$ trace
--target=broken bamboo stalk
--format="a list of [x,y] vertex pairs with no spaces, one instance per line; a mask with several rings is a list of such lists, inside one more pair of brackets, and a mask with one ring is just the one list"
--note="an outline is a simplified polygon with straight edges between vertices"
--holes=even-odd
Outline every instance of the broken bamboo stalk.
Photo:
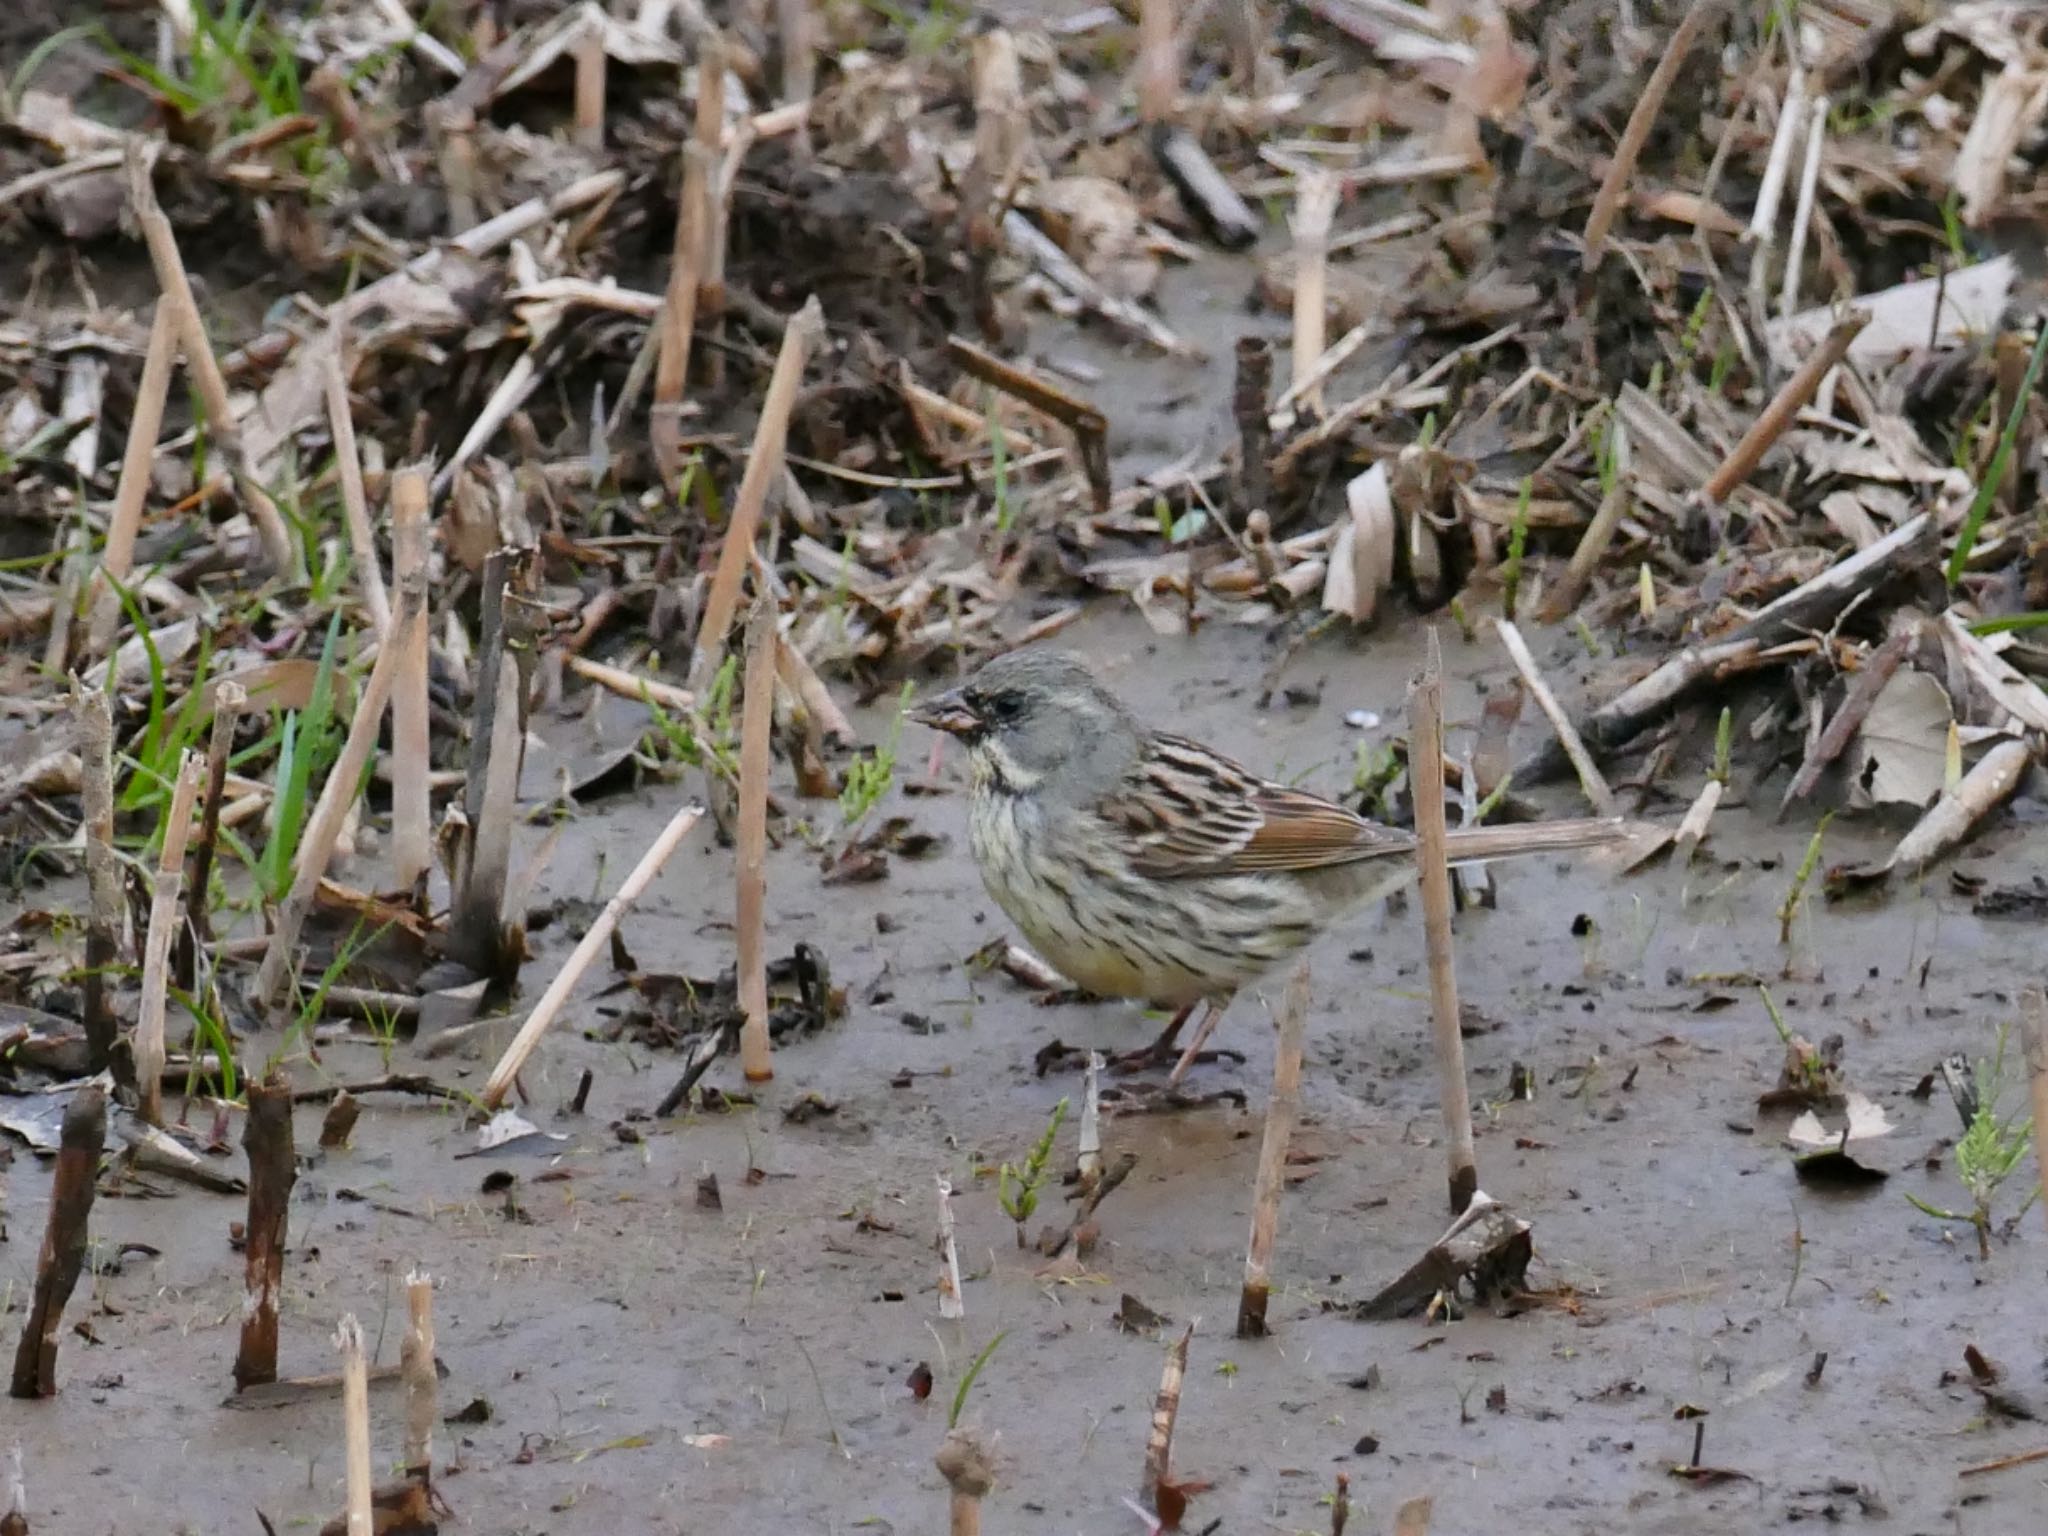
[[[398,888],[411,891],[433,866],[433,833],[431,817],[431,733],[429,701],[431,602],[426,602],[405,633],[395,638],[404,651],[392,695],[392,857]],[[413,585],[428,591],[428,476],[412,465],[394,472],[390,491],[394,581],[402,591]]]
[[650,444],[665,485],[677,485],[685,462],[681,444],[680,414],[686,389],[698,305],[704,274],[714,160],[711,150],[699,140],[683,145],[683,172],[668,283],[658,320],[658,348],[653,399],[649,419]]
[[248,1110],[242,1139],[247,1165],[247,1218],[244,1231],[245,1290],[234,1376],[239,1391],[278,1380],[279,1307],[288,1225],[289,1204],[296,1176],[291,1088],[275,1070],[261,1082],[248,1084]]
[[1577,731],[1542,676],[1533,657],[1514,623],[1496,618],[1496,628],[1519,674],[1551,726],[1562,748],[1577,773],[1583,790],[1598,815],[1611,818],[1619,815],[1619,804]]
[[1327,316],[1327,261],[1329,234],[1342,184],[1330,173],[1315,172],[1300,179],[1292,225],[1295,268],[1292,307],[1292,345],[1291,372],[1299,401],[1317,416],[1323,415],[1324,403],[1321,385],[1309,382],[1325,349]]
[[516,658],[508,658],[508,603],[511,572],[521,553],[505,547],[489,554],[483,567],[476,677],[464,799],[467,830],[453,892],[448,952],[477,976],[498,977],[512,965],[504,908],[519,783],[523,765],[525,697]]
[[137,390],[99,570],[87,607],[87,655],[95,657],[105,652],[117,627],[120,605],[113,584],[126,582],[132,569],[135,544],[150,485],[172,369],[178,353],[176,310],[165,296],[155,304],[148,345]]
[[137,1014],[132,1043],[139,1117],[150,1125],[162,1125],[161,1080],[166,1055],[165,1032],[171,950],[181,912],[184,883],[184,861],[194,811],[206,774],[205,760],[189,750],[183,754],[164,821],[158,865],[154,876]]
[[438,1379],[435,1363],[436,1344],[432,1310],[432,1280],[427,1274],[416,1269],[407,1274],[408,1324],[401,1349],[401,1372],[406,1394],[406,1434],[403,1466],[407,1475],[424,1481],[431,1481],[434,1427],[439,1420]]
[[1427,661],[1422,676],[1411,686],[1409,700],[1409,761],[1435,1045],[1448,1158],[1448,1192],[1453,1216],[1465,1211],[1478,1187],[1469,1094],[1464,1061],[1452,939],[1452,901],[1444,804],[1441,659],[1434,627],[1428,631]]
[[980,1536],[980,1502],[993,1485],[992,1457],[979,1433],[968,1427],[956,1426],[949,1429],[934,1462],[949,1487],[949,1536]]
[[57,1358],[63,1312],[83,1270],[88,1248],[89,1222],[108,1116],[104,1093],[98,1085],[88,1084],[75,1090],[64,1114],[44,1236],[38,1258],[35,1278],[13,1366],[10,1395],[23,1400],[55,1395]]
[[386,645],[392,643],[391,608],[371,521],[342,355],[344,340],[338,328],[329,335],[321,358],[322,386],[336,462],[345,522],[364,603],[375,632]]
[[1255,1182],[1251,1230],[1235,1335],[1241,1339],[1266,1337],[1272,1261],[1281,1196],[1284,1190],[1288,1150],[1298,1112],[1310,987],[1308,961],[1303,957],[1290,977],[1279,1014],[1274,1071]]
[[[81,689],[74,683],[75,706],[79,715],[83,789],[83,828],[88,896],[82,1007],[88,1070],[95,1074],[114,1068],[118,1033],[108,976],[120,960],[126,919],[122,877],[115,849],[111,704],[103,689]],[[131,1080],[128,1069],[116,1072],[117,1081]]]
[[1718,504],[1748,480],[1772,446],[1812,400],[1826,376],[1842,361],[1851,343],[1871,320],[1867,310],[1852,310],[1839,319],[1796,372],[1783,385],[1699,491],[1702,501]]
[[750,564],[770,488],[781,478],[790,415],[812,346],[824,335],[824,316],[815,295],[787,323],[740,486],[727,527],[696,642],[691,675],[692,689],[700,694],[723,660],[726,636],[738,611],[742,581]]
[[592,923],[506,1049],[478,1098],[486,1113],[499,1109],[518,1075],[583,974],[608,944],[622,916],[639,898],[703,814],[702,806],[690,805],[677,812]]
[[[292,886],[278,909],[275,926],[257,974],[254,996],[260,1008],[278,1008],[296,972],[298,940],[348,813],[354,806],[402,658],[403,647],[387,643],[380,647],[341,750],[302,835]],[[409,629],[426,602],[422,587],[402,588],[395,621],[401,629]]]
[[1140,1496],[1155,1511],[1159,1509],[1162,1486],[1167,1482],[1171,1465],[1171,1444],[1181,1400],[1190,1345],[1195,1326],[1191,1321],[1167,1353],[1151,1419],[1143,1466]]
[[740,1038],[743,1074],[748,1082],[764,1082],[774,1077],[770,1038],[764,933],[766,828],[778,638],[775,599],[764,590],[757,597],[747,628],[742,701],[739,796],[737,814],[736,929],[737,1000],[744,1016]]
[[346,1498],[346,1536],[373,1536],[371,1452],[368,1395],[368,1372],[361,1329],[352,1313],[342,1317],[334,1342],[341,1356]]

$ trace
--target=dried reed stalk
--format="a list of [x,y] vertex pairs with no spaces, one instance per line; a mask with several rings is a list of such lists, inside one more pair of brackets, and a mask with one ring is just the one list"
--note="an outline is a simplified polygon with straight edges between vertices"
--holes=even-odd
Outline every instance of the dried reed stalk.
[[1174,115],[1180,84],[1180,69],[1174,0],[1139,0],[1139,52],[1137,90],[1140,120],[1148,125],[1167,122]]
[[1496,627],[1514,665],[1550,725],[1579,778],[1583,790],[1598,816],[1611,817],[1619,815],[1619,804],[1579,734],[1541,674],[1518,628],[1508,620],[1496,619]]
[[467,831],[454,888],[449,947],[451,955],[479,976],[496,976],[510,967],[504,909],[524,745],[524,694],[516,658],[508,661],[507,604],[511,572],[520,552],[500,548],[487,557],[483,568],[479,643],[464,801]]
[[368,1397],[368,1373],[361,1328],[351,1313],[342,1318],[334,1341],[340,1354],[345,1443],[346,1515],[346,1536],[373,1536],[371,1449]]
[[166,1056],[165,1031],[170,953],[181,911],[184,885],[184,862],[194,809],[206,777],[205,759],[188,750],[183,756],[164,823],[161,851],[154,878],[133,1047],[139,1115],[148,1125],[162,1124],[161,1077]]
[[187,921],[179,928],[174,969],[180,985],[190,992],[195,989],[198,945],[212,940],[209,911],[210,887],[233,740],[247,697],[244,687],[230,680],[222,680],[214,690],[213,717],[206,763],[205,787],[199,815],[199,825],[190,860],[186,890]]
[[345,520],[363,599],[376,634],[387,644],[392,642],[391,609],[369,512],[342,355],[344,340],[338,329],[328,339],[322,362],[322,385],[336,459]]
[[1815,204],[1825,144],[1830,101],[1825,94],[1816,97],[1811,107],[1804,164],[1795,208],[1792,232],[1787,248],[1780,297],[1780,314],[1788,318],[1798,310],[1801,270]]
[[88,604],[87,655],[104,654],[118,625],[120,604],[112,584],[126,581],[132,568],[134,548],[148,491],[167,398],[169,379],[178,354],[176,310],[168,298],[160,298],[155,306],[148,345],[138,386],[99,570]]
[[89,1084],[75,1090],[64,1114],[45,1230],[33,1286],[13,1366],[10,1391],[14,1398],[31,1399],[55,1395],[56,1365],[63,1312],[84,1266],[89,1241],[89,1220],[106,1130],[106,1103],[102,1088]]
[[1463,1214],[1478,1188],[1470,1103],[1464,1062],[1452,943],[1452,893],[1446,849],[1447,831],[1444,804],[1441,659],[1435,629],[1430,628],[1425,672],[1411,687],[1409,701],[1409,761],[1435,1042],[1449,1164],[1449,1199],[1453,1215]]
[[74,686],[75,707],[80,721],[84,821],[82,826],[89,900],[85,945],[82,1009],[89,1071],[97,1074],[114,1066],[118,1033],[108,982],[109,971],[119,963],[126,917],[121,869],[113,844],[114,815],[111,706],[105,691]]
[[676,484],[685,462],[681,444],[680,412],[686,387],[699,295],[705,264],[705,245],[715,161],[711,151],[695,140],[683,146],[684,168],[668,285],[658,320],[659,346],[649,430],[651,447],[665,484]]
[[478,1098],[481,1107],[491,1113],[500,1107],[524,1065],[555,1018],[585,970],[607,946],[623,914],[634,904],[703,814],[702,807],[691,805],[679,810],[594,921],[509,1044]]
[[425,1481],[431,1478],[434,1429],[439,1420],[438,1377],[435,1364],[436,1344],[432,1310],[432,1280],[426,1273],[414,1269],[407,1275],[408,1325],[401,1349],[401,1371],[406,1393],[406,1430],[404,1466],[408,1475]]
[[[292,886],[278,909],[275,925],[256,977],[255,996],[260,1007],[277,1008],[296,973],[298,940],[333,853],[344,822],[354,803],[379,732],[380,723],[402,661],[403,647],[386,643],[379,649],[342,748],[302,835]],[[402,589],[395,621],[402,631],[414,624],[425,603],[424,591],[416,586]]]
[[296,1177],[291,1088],[279,1072],[272,1072],[262,1081],[248,1086],[248,1108],[242,1138],[247,1164],[247,1218],[245,1226],[245,1292],[234,1376],[239,1391],[278,1380],[279,1317],[278,1309],[287,1239],[289,1203]]
[[742,706],[739,797],[737,815],[736,929],[738,1001],[744,1015],[741,1036],[742,1068],[748,1082],[766,1081],[774,1077],[769,1026],[764,927],[767,808],[778,638],[776,604],[765,589],[757,598],[747,627]]
[[1327,264],[1329,234],[1342,185],[1337,176],[1320,171],[1301,178],[1292,226],[1295,267],[1291,369],[1298,400],[1319,416],[1324,408],[1321,384],[1310,382],[1326,346]]
[[941,1257],[941,1270],[939,1282],[939,1313],[942,1320],[957,1321],[963,1319],[965,1311],[955,1228],[955,1215],[952,1202],[953,1190],[949,1180],[941,1175],[937,1177],[938,1223],[938,1241]]
[[[424,603],[409,629],[395,640],[405,650],[392,695],[392,854],[398,888],[411,891],[433,866],[433,834],[431,816],[429,674],[431,602]],[[428,479],[423,470],[415,466],[397,470],[391,480],[393,577],[402,591],[411,583],[428,590]]]
[[1309,966],[1305,958],[1298,962],[1289,980],[1279,1016],[1274,1073],[1256,1176],[1251,1230],[1236,1329],[1238,1339],[1266,1336],[1271,1269],[1281,1196],[1284,1188],[1287,1155],[1298,1111],[1310,990]]
[[751,559],[770,488],[782,474],[789,418],[811,348],[824,333],[824,317],[815,295],[787,323],[743,477],[737,493],[697,637],[691,684],[699,694],[723,661],[725,637],[738,610],[743,578]]
[[593,26],[587,28],[574,48],[574,140],[581,148],[600,152],[604,146],[608,59],[602,29]]
[[[714,31],[701,42],[698,61],[698,95],[694,122],[695,142],[703,147],[706,180],[702,201],[701,261],[697,278],[696,315],[707,334],[708,345],[703,360],[702,375],[708,388],[714,392],[724,388],[724,339],[726,240],[731,182],[725,167],[725,86],[727,63],[724,39]],[[735,143],[733,155],[744,155],[746,144]]]
[[1842,361],[1854,339],[1870,321],[1869,311],[1853,309],[1834,325],[1792,377],[1788,379],[1698,493],[1708,503],[1720,502],[1749,479],[1768,451],[1795,419],[1798,412],[1811,402],[1825,377]]
[[1152,1415],[1143,1466],[1140,1496],[1156,1510],[1159,1506],[1162,1485],[1166,1483],[1171,1467],[1171,1443],[1180,1405],[1194,1324],[1190,1323],[1167,1354]]

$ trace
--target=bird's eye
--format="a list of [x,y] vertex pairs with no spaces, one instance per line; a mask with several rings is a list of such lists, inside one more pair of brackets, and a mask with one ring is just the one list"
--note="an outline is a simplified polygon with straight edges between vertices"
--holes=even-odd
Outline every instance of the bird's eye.
[[988,719],[1000,723],[1013,721],[1022,713],[1023,703],[1021,696],[1011,691],[1004,691],[987,697],[983,702],[983,713]]

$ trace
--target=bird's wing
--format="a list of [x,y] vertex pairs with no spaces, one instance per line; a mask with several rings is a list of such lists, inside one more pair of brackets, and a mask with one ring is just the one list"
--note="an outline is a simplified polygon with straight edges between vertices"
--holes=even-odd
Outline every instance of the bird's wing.
[[1127,840],[1126,852],[1139,873],[1160,878],[1316,869],[1405,852],[1413,845],[1408,834],[1376,825],[1323,798],[1264,780],[1198,743],[1167,735],[1155,735],[1123,784],[1101,805],[1106,821]]

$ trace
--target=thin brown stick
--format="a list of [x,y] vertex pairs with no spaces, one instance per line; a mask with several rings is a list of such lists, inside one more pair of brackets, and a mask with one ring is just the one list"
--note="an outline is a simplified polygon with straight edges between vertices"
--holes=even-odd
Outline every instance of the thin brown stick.
[[88,605],[87,654],[97,656],[106,650],[119,621],[120,605],[112,582],[126,581],[132,569],[134,548],[149,488],[167,398],[169,379],[178,354],[176,310],[168,298],[160,298],[155,307],[149,341],[137,390],[99,572]]
[[100,1087],[88,1085],[75,1090],[64,1116],[46,1226],[31,1296],[13,1366],[10,1391],[14,1398],[31,1399],[55,1395],[56,1365],[63,1312],[82,1271],[88,1247],[90,1215],[106,1129],[106,1102]]
[[[255,995],[260,1006],[273,1009],[281,1002],[297,967],[296,951],[303,925],[330,861],[344,821],[355,801],[402,658],[404,648],[386,643],[379,650],[341,750],[303,833],[292,886],[277,910],[276,923],[256,978]],[[425,602],[424,591],[417,587],[402,589],[396,620],[402,630],[411,627]]]
[[2039,1448],[1962,1468],[1957,1475],[1964,1477],[1975,1476],[2048,1460],[2048,1446]]
[[1319,172],[1304,176],[1299,185],[1292,227],[1295,259],[1292,307],[1292,342],[1291,372],[1298,399],[1319,417],[1323,413],[1322,385],[1311,382],[1326,345],[1328,240],[1340,190],[1340,182],[1331,174]]
[[1140,1495],[1154,1510],[1158,1508],[1161,1486],[1168,1479],[1171,1463],[1171,1443],[1180,1404],[1194,1324],[1190,1323],[1168,1352],[1152,1414],[1144,1460]]
[[774,1077],[769,1029],[764,925],[766,823],[778,638],[776,605],[765,590],[758,597],[747,627],[742,707],[739,797],[737,819],[736,928],[738,1002],[744,1014],[741,1036],[742,1068],[748,1082],[766,1081]]
[[1175,32],[1176,21],[1174,0],[1139,0],[1139,52],[1137,88],[1140,120],[1148,125],[1172,120],[1180,88],[1180,62]]
[[187,920],[178,931],[174,971],[180,986],[191,992],[195,986],[198,944],[212,941],[209,911],[210,884],[233,739],[247,696],[243,686],[226,679],[214,689],[213,719],[206,762],[205,788],[199,815],[199,825],[189,864],[186,892]]
[[273,1072],[263,1081],[248,1086],[248,1109],[242,1138],[247,1164],[248,1203],[245,1230],[245,1293],[238,1349],[233,1374],[239,1390],[278,1380],[279,1309],[290,1199],[296,1176],[291,1089],[280,1073]]
[[1619,803],[1567,715],[1544,679],[1517,627],[1505,619],[1496,619],[1496,625],[1504,645],[1528,689],[1552,727],[1560,744],[1578,775],[1582,788],[1597,814],[1605,818],[1619,815]]
[[373,1536],[371,1452],[368,1398],[368,1372],[361,1329],[353,1314],[342,1317],[335,1340],[341,1359],[345,1447],[346,1509],[346,1536]]
[[114,814],[111,705],[104,690],[82,688],[75,695],[80,731],[83,786],[85,861],[89,895],[82,1006],[88,1069],[95,1074],[113,1067],[118,1032],[107,975],[120,960],[126,909],[119,863],[113,844]]
[[743,576],[750,565],[769,490],[781,478],[789,420],[811,347],[824,333],[824,316],[815,295],[787,323],[741,484],[735,500],[698,634],[692,666],[692,686],[698,693],[723,661],[725,637],[738,611]]
[[184,862],[194,809],[206,776],[205,760],[189,750],[183,756],[164,823],[159,862],[154,878],[133,1047],[139,1116],[150,1125],[162,1124],[161,1079],[166,1054],[165,1031],[170,952],[181,912],[184,883]]
[[[1606,493],[1585,530],[1571,557],[1564,575],[1546,597],[1539,617],[1548,622],[1558,622],[1571,612],[1587,589],[1610,545],[1623,516],[1631,505],[1631,479],[1625,468],[1616,473],[1613,487]],[[1622,430],[1617,423],[1613,432],[1620,438]]]
[[581,148],[600,151],[604,146],[608,60],[603,32],[598,26],[586,28],[574,51],[574,139]]
[[1288,1151],[1298,1112],[1310,987],[1309,966],[1305,957],[1297,964],[1289,980],[1279,1015],[1274,1072],[1256,1176],[1251,1231],[1235,1335],[1242,1340],[1266,1336],[1271,1269]]
[[2043,1205],[2048,1207],[2048,995],[2038,988],[2028,988],[2021,993],[2021,1028],[2024,1058],[2029,1076],[2037,1172]]
[[344,339],[338,327],[330,336],[321,360],[323,391],[335,453],[345,521],[364,602],[376,634],[388,645],[392,640],[390,603],[371,522],[342,355]]
[[708,147],[694,141],[683,146],[684,167],[668,285],[657,324],[659,328],[659,348],[650,421],[650,443],[665,484],[675,484],[683,468],[680,413],[686,386],[704,264],[714,159]]
[[433,1281],[426,1273],[416,1270],[407,1274],[408,1324],[401,1350],[401,1369],[406,1391],[406,1430],[404,1466],[408,1475],[427,1481],[432,1476],[434,1427],[439,1421],[438,1378],[435,1365],[436,1345],[432,1308]]
[[1088,481],[1097,513],[1108,512],[1112,488],[1107,439],[1107,415],[1093,403],[1076,396],[1027,369],[1016,366],[958,335],[947,338],[948,358],[965,371],[1055,419],[1074,433],[1084,474]]
[[[430,769],[429,653],[432,603],[426,602],[406,633],[396,638],[405,651],[392,694],[392,851],[395,877],[401,889],[411,890],[430,870],[433,858]],[[427,590],[428,546],[428,478],[419,467],[400,468],[392,477],[391,502],[394,579],[402,591],[412,584]]]
[[583,974],[607,945],[623,914],[638,899],[703,814],[702,808],[691,804],[677,813],[604,907],[511,1041],[478,1098],[485,1111],[495,1111],[503,1102],[517,1076]]
[[507,548],[491,552],[484,565],[477,666],[464,801],[467,830],[450,922],[450,953],[478,976],[496,976],[510,966],[504,907],[524,743],[524,695],[516,658],[508,658],[507,611],[511,573],[520,552]]
[[1434,627],[1430,628],[1425,672],[1411,687],[1409,701],[1409,761],[1432,1008],[1432,1018],[1449,1166],[1449,1200],[1453,1215],[1463,1214],[1478,1188],[1470,1103],[1464,1060],[1452,940],[1452,897],[1446,848],[1447,832],[1444,806],[1441,659]]
[[1810,403],[1828,373],[1842,361],[1854,339],[1870,321],[1869,311],[1852,310],[1835,324],[1793,376],[1789,378],[1698,493],[1707,502],[1720,502],[1748,480],[1763,458],[1804,407]]
[[1584,231],[1582,265],[1585,272],[1595,271],[1603,255],[1607,236],[1622,205],[1630,177],[1679,70],[1708,20],[1718,11],[1723,0],[1695,0],[1671,36],[1663,54],[1637,100],[1598,191]]
[[957,1426],[949,1430],[934,1462],[949,1486],[949,1536],[980,1536],[980,1502],[993,1485],[992,1456],[980,1435],[970,1428]]
[[1239,430],[1239,460],[1237,468],[1238,506],[1243,515],[1266,507],[1270,489],[1267,461],[1272,443],[1268,399],[1271,391],[1272,361],[1271,345],[1263,336],[1241,336],[1236,345],[1236,370],[1233,394],[1233,411]]

